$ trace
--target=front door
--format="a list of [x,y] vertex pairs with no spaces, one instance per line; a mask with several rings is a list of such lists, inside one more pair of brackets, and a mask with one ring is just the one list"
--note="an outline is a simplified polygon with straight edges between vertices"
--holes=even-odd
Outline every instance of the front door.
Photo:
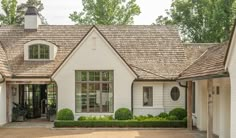
[[27,116],[29,118],[37,118],[41,117],[41,113],[44,112],[45,112],[46,103],[42,101],[47,101],[44,99],[47,99],[46,88],[47,90],[47,85],[40,85],[34,84],[30,84],[28,85],[21,85],[19,86],[20,94],[20,98],[19,100],[21,105],[24,105],[25,108],[26,106],[28,111]]

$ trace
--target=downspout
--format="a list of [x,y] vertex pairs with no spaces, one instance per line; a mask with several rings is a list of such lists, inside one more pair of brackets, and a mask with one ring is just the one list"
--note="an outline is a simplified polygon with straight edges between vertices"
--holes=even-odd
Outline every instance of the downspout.
[[185,88],[185,109],[187,109],[187,90],[188,86],[186,81],[186,85],[181,84],[181,82],[179,82],[179,86]]
[[133,88],[134,82],[133,80],[131,87],[131,111],[133,114]]

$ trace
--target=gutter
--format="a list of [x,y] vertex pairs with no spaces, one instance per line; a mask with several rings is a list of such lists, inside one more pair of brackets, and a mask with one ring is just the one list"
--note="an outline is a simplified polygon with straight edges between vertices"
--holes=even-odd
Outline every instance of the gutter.
[[185,85],[181,84],[181,82],[177,83],[180,85],[178,86],[185,88],[185,109],[187,109],[187,90],[188,86],[187,83],[188,85],[187,81]]
[[133,80],[131,87],[131,111],[133,114],[133,88],[134,82]]

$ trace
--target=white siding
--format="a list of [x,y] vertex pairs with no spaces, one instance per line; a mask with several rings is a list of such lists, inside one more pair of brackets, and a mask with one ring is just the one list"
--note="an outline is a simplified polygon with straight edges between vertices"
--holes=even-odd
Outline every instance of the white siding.
[[2,125],[6,123],[6,84],[5,83],[1,83],[0,86],[0,125]]
[[[164,111],[163,102],[163,83],[161,82],[135,82],[133,86],[133,107],[134,115],[145,115],[149,114],[154,115],[158,115],[162,112]],[[151,107],[143,106],[143,87],[145,86],[149,86],[153,87],[153,106]]]
[[[149,114],[154,115],[158,115],[162,112],[168,112],[173,109],[176,108],[185,108],[185,88],[180,87],[178,83],[176,82],[136,82],[134,83],[133,96],[133,105],[134,115],[145,115]],[[153,88],[153,106],[151,107],[147,107],[143,106],[143,87],[145,86],[152,86]],[[180,90],[180,97],[177,101],[173,101],[171,98],[170,94],[171,90],[174,86],[178,87]]]
[[[180,85],[176,82],[165,82],[164,85],[164,104],[165,112],[169,112],[171,110],[175,108],[185,108],[185,88],[178,86]],[[174,86],[175,88],[175,86],[179,88],[180,92],[180,96],[178,100],[177,101],[173,101],[171,97],[171,90]]]
[[[119,108],[125,107],[131,109],[131,89],[132,83],[135,78],[134,74],[115,52],[98,33],[96,30],[92,30],[88,36],[81,44],[71,56],[65,63],[60,70],[56,73],[54,78],[57,83],[58,87],[58,109],[66,108],[70,108],[75,113],[75,70],[114,70],[114,112]],[[94,113],[76,113],[76,118],[81,115],[107,115],[103,113],[92,114]]]

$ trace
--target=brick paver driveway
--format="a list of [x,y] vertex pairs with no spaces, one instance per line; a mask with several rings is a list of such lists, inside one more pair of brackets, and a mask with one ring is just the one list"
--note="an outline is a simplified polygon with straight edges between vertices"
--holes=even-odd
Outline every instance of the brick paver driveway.
[[35,138],[33,137],[42,138],[204,138],[206,137],[204,133],[201,133],[197,131],[191,131],[191,132],[187,130],[168,130],[164,129],[154,130],[128,130],[122,129],[124,130],[108,129],[61,129],[41,128],[0,128],[0,138]]

